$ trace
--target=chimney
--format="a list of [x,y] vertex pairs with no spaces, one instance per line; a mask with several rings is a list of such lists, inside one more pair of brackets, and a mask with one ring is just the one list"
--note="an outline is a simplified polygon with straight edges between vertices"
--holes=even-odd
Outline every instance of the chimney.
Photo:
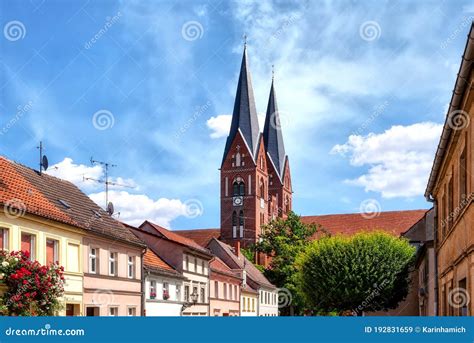
[[234,250],[235,250],[235,254],[239,259],[240,257],[240,242],[238,239],[235,243]]

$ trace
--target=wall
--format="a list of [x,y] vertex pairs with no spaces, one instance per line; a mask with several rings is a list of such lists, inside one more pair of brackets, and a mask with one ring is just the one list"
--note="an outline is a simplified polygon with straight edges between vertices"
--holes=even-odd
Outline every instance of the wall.
[[[180,316],[183,303],[183,280],[166,277],[156,274],[151,274],[146,277],[145,286],[145,297],[146,301],[145,305],[146,311],[146,316]],[[150,299],[150,283],[153,279],[156,284],[156,299]],[[163,299],[163,284],[165,281],[169,286],[169,293],[170,297],[167,301]]]
[[[87,307],[99,307],[99,315],[104,316],[109,315],[109,307],[118,307],[118,316],[124,316],[128,315],[128,308],[135,308],[136,315],[141,315],[141,260],[142,248],[125,244],[115,240],[91,235],[83,238],[83,263],[85,267],[84,280],[84,315]],[[91,246],[99,250],[98,266],[99,267],[96,274],[91,273],[89,267],[89,252]],[[117,268],[117,276],[109,276],[108,258],[111,251],[116,252],[118,257]],[[127,256],[135,256],[135,272],[133,278],[128,278],[127,271]]]
[[278,295],[276,290],[268,289],[262,287],[259,291],[258,312],[258,316],[278,316]]
[[[46,264],[46,239],[49,238],[59,241],[59,262],[65,269],[64,273],[65,279],[63,303],[78,305],[79,310],[74,315],[81,315],[80,309],[82,306],[83,298],[82,294],[83,290],[83,265],[81,256],[82,246],[82,231],[76,228],[56,222],[44,220],[38,217],[27,215],[17,218],[9,218],[0,211],[0,227],[8,229],[9,248],[12,252],[21,250],[21,233],[23,232],[35,235],[36,239],[35,245],[36,249],[36,260],[43,265]],[[65,310],[61,310],[60,315],[65,315]]]
[[[240,279],[227,276],[211,269],[210,288],[210,315],[213,316],[224,316],[222,315],[236,316],[240,315]],[[216,292],[216,281],[218,285],[217,288],[217,295]],[[232,288],[232,298],[231,295],[230,288]],[[224,287],[226,287],[226,291],[224,291]]]

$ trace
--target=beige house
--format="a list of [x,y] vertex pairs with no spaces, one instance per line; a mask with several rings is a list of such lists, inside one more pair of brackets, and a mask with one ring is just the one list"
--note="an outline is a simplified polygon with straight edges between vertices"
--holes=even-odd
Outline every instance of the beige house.
[[473,202],[474,186],[473,167],[474,139],[474,94],[472,86],[474,81],[473,69],[474,51],[474,23],[470,31],[444,125],[426,190],[425,195],[428,200],[434,203],[437,219],[435,230],[435,239],[437,282],[436,288],[438,301],[439,315],[474,315],[473,301],[474,297],[474,207]]

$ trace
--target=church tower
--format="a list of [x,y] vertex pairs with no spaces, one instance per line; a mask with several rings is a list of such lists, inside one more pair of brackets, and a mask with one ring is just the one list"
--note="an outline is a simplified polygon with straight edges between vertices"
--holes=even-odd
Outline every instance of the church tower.
[[269,97],[265,120],[263,135],[268,167],[269,183],[268,189],[270,202],[270,208],[269,210],[270,220],[279,217],[286,217],[288,213],[292,208],[292,192],[291,177],[288,156],[286,155],[282,132],[282,125],[280,115],[278,109],[273,76]]
[[231,245],[238,243],[244,248],[256,243],[261,232],[261,226],[267,223],[276,216],[281,216],[291,209],[291,186],[288,159],[285,153],[281,131],[276,125],[272,125],[272,120],[279,124],[280,120],[277,109],[273,83],[271,89],[264,134],[260,132],[247,55],[247,48],[245,45],[242,60],[230,130],[226,143],[220,170],[221,192],[221,232],[220,239]]

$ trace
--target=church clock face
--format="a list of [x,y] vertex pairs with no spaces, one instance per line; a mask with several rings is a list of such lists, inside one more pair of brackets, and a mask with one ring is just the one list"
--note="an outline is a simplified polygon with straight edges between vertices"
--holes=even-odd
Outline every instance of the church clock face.
[[243,203],[243,197],[241,196],[237,196],[233,197],[233,205],[236,206],[241,206]]

